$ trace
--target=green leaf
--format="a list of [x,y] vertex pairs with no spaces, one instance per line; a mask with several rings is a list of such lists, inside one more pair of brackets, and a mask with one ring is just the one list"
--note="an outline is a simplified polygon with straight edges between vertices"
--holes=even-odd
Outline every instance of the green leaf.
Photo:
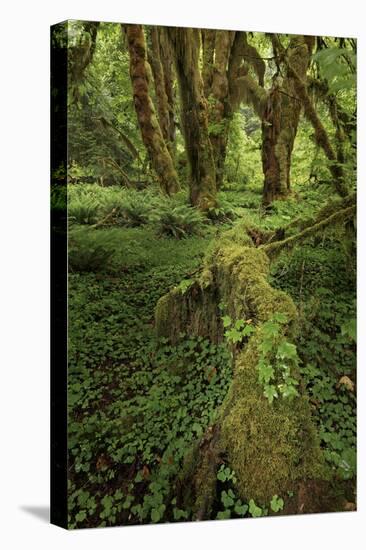
[[279,335],[279,325],[270,320],[263,324],[263,333],[264,333],[266,337],[271,337],[273,338]]
[[188,512],[184,510],[176,508],[174,508],[173,511],[173,515],[175,520],[183,519],[187,519],[188,517]]
[[297,350],[295,345],[286,341],[284,341],[278,346],[277,351],[277,357],[282,359],[286,358],[293,359],[297,358]]
[[201,425],[195,422],[192,426],[192,431],[195,431],[198,437],[203,434],[203,430]]
[[[272,318],[275,322],[283,324],[287,323],[288,319],[287,315],[283,313],[279,312],[278,312],[274,314]],[[285,216],[282,217],[285,218]]]
[[262,353],[266,355],[266,354],[272,350],[273,346],[273,342],[269,339],[265,339],[259,344],[259,348]]
[[244,336],[248,336],[254,332],[255,332],[255,327],[253,325],[249,324],[248,323],[242,331],[242,333]]
[[279,387],[281,393],[284,398],[291,399],[299,395],[297,389],[292,385],[285,384],[281,384],[277,387]]
[[221,496],[221,500],[226,509],[234,505],[234,499],[226,491],[222,491]]
[[277,512],[283,509],[284,505],[284,502],[282,498],[278,497],[278,495],[277,494],[272,497],[270,504],[272,511]]
[[224,316],[222,317],[223,325],[226,329],[227,327],[231,326],[232,322],[232,319],[228,316]]
[[262,363],[259,368],[259,382],[261,383],[268,384],[274,377],[274,369],[271,365]]
[[349,338],[355,343],[357,338],[356,319],[351,319],[341,325],[341,332],[342,336],[350,337]]
[[85,520],[87,516],[86,511],[82,510],[77,513],[75,517],[76,522],[81,522]]
[[233,328],[228,331],[225,332],[225,335],[227,339],[233,343],[237,343],[241,341],[243,336],[242,336],[241,332],[240,332],[234,328]]
[[252,516],[253,517],[261,517],[262,515],[262,509],[256,505],[255,501],[252,499],[250,499],[249,504],[249,512]]
[[216,519],[229,519],[231,516],[231,511],[229,510],[224,510],[226,511],[221,511],[217,513]]
[[242,319],[238,319],[235,323],[235,329],[239,330],[243,327],[245,326],[245,321]]
[[162,504],[157,508],[153,508],[151,511],[151,519],[153,523],[155,523],[161,520],[163,516],[166,506],[163,504]]
[[248,510],[248,505],[244,504],[241,503],[241,501],[237,501],[234,508],[235,513],[240,516],[244,516]]
[[277,390],[276,390],[275,386],[271,385],[266,385],[264,389],[264,394],[265,396],[268,400],[270,404],[273,402],[274,398],[277,398],[278,396]]

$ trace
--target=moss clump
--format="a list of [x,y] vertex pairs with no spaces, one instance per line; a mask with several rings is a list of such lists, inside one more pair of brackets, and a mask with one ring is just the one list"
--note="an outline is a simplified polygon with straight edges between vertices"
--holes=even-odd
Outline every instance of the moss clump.
[[174,299],[172,292],[161,297],[158,301],[155,310],[155,326],[158,337],[162,337],[168,334],[169,330],[170,319],[169,315],[171,308],[171,303]]
[[306,397],[302,395],[291,401],[280,398],[271,404],[263,395],[263,389],[258,383],[257,369],[259,336],[252,337],[246,349],[237,357],[234,378],[228,395],[222,408],[220,420],[221,430],[221,443],[226,450],[228,461],[237,474],[239,494],[245,499],[253,498],[260,503],[268,503],[274,494],[280,494],[283,488],[303,479],[315,479],[322,473],[322,458],[315,428],[312,423],[309,405]]
[[178,288],[174,289],[160,299],[157,304],[155,312],[155,326],[158,337],[165,337],[169,339],[172,344],[176,344],[182,333],[191,335],[208,337],[214,342],[220,341],[222,337],[222,326],[217,321],[220,312],[212,293],[211,277],[212,275],[210,271],[206,269],[203,272],[199,280],[194,282],[186,292],[182,293]]

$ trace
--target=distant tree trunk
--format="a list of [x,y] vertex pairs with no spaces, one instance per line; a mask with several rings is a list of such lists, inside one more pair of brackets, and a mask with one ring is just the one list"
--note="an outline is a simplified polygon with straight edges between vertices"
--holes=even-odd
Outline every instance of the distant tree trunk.
[[215,42],[216,31],[209,29],[202,29],[201,33],[202,39],[203,65],[202,71],[202,75],[204,86],[204,93],[206,98],[208,98],[210,94],[211,90],[213,76],[214,66]]
[[[305,79],[309,64],[314,37],[293,36],[286,51],[282,46],[275,34],[271,36],[274,52],[274,58],[277,64],[277,71],[273,78],[272,88],[268,91],[264,88],[265,63],[254,46],[248,44],[246,33],[242,32],[236,32],[229,64],[230,100],[232,108],[236,108],[243,101],[252,105],[262,122],[262,163],[264,176],[263,197],[263,205],[268,205],[275,199],[288,196],[290,188],[290,177],[291,157],[302,105],[302,99],[296,92],[295,81],[285,61],[290,61]],[[250,66],[258,78],[257,82],[250,73]]]
[[176,128],[175,115],[175,96],[174,85],[173,85],[175,76],[174,73],[174,67],[173,54],[170,42],[168,40],[165,32],[159,29],[160,53],[164,76],[165,91],[168,103],[169,118],[168,137],[170,143],[174,144],[175,149]]
[[[224,169],[229,131],[232,115],[232,111],[229,99],[229,90],[228,67],[229,59],[234,36],[234,32],[219,30],[215,32],[215,57],[213,62],[212,75],[208,76],[210,80],[211,84],[208,97],[209,101],[209,133],[212,146],[216,172],[216,184],[218,190],[221,186],[223,181]],[[206,82],[206,88],[208,91],[208,82]],[[207,76],[209,74],[208,68],[206,69]]]
[[148,60],[151,67],[154,79],[156,102],[159,121],[162,133],[167,146],[172,157],[174,152],[174,133],[172,132],[171,117],[171,105],[169,105],[169,100],[167,92],[166,80],[161,57],[160,36],[159,28],[155,26],[150,26],[150,48],[148,52]]
[[148,152],[151,162],[153,168],[157,174],[162,190],[170,195],[178,191],[179,187],[178,177],[174,167],[173,161],[166,144],[156,115],[154,106],[149,94],[149,68],[147,63],[146,44],[143,29],[141,25],[122,25],[126,32],[129,52],[130,56],[130,75],[133,89],[134,103],[143,142]]
[[[268,205],[275,199],[286,197],[290,190],[290,179],[291,157],[298,126],[302,103],[296,92],[296,82],[288,70],[282,81],[276,74],[273,80],[273,85],[268,96],[267,104],[263,114],[262,123],[262,162],[264,175],[263,204]],[[287,61],[295,68],[301,79],[306,79],[306,73],[309,66],[311,53],[314,41],[313,37],[293,36],[286,51]],[[274,47],[274,55],[280,57],[283,52],[278,48]]]
[[215,166],[208,129],[208,104],[204,95],[203,84],[199,68],[200,34],[199,29],[172,28],[165,29],[172,45],[177,76],[180,90],[182,127],[190,170],[190,200],[192,205],[196,206],[205,211],[216,204],[216,185]]
[[329,162],[329,169],[333,177],[333,184],[338,194],[342,197],[348,196],[348,187],[345,180],[343,168],[339,161],[331,143],[328,134],[321,121],[317,113],[312,100],[307,92],[306,80],[301,77],[293,64],[289,63],[288,66],[288,71],[294,79],[296,86],[297,95],[301,98],[304,108],[305,115],[314,128],[314,134],[317,145],[322,148]]

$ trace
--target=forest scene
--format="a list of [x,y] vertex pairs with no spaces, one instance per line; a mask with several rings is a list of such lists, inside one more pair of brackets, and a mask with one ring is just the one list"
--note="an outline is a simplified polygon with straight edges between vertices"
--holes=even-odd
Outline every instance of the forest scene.
[[350,38],[74,21],[67,21],[53,39],[67,41],[68,146],[67,173],[68,267],[68,522],[70,528],[242,518],[356,510],[356,39]]

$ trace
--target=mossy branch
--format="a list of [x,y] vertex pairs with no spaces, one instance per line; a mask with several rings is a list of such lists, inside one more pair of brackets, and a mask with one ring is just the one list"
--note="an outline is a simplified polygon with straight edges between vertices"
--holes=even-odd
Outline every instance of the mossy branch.
[[330,93],[328,83],[324,80],[314,78],[310,80],[309,88],[313,90],[317,97],[325,102],[328,106],[331,117],[334,124],[337,128],[337,124],[335,124],[334,113],[336,113],[337,118],[341,125],[348,139],[351,141],[353,133],[356,129],[356,114],[354,113],[350,115],[342,107],[337,99],[337,97],[334,93]]
[[[230,88],[229,92],[230,100],[233,109],[237,108],[242,101],[249,103],[253,106],[258,116],[262,119],[268,95],[262,84],[264,80],[264,74],[262,65],[254,67],[253,62],[251,63],[259,79],[259,84],[249,74],[249,65],[245,61],[247,57],[251,62],[254,49],[256,55],[258,55],[255,49],[247,43],[246,33],[239,31],[235,33],[230,54],[228,68],[228,76]],[[242,63],[244,59],[244,65]]]
[[279,254],[283,250],[292,248],[301,241],[313,236],[313,235],[331,225],[339,224],[352,218],[356,212],[356,205],[354,204],[338,211],[310,226],[305,228],[303,231],[280,241],[273,242],[269,244],[259,247],[264,250],[269,257],[272,258]]
[[121,175],[127,187],[131,188],[133,185],[129,178],[127,174],[112,157],[105,157],[100,159],[103,164],[106,164],[117,170]]
[[71,85],[71,101],[76,104],[80,99],[80,95],[79,86],[84,79],[85,73],[93,58],[96,46],[97,34],[100,23],[98,22],[85,22],[83,25],[81,34],[76,44],[69,49],[68,56],[69,82]]
[[248,62],[253,68],[258,78],[258,82],[261,87],[264,87],[264,78],[266,66],[264,60],[260,55],[257,49],[252,45],[248,43],[247,38],[247,34],[243,32],[244,36],[243,38],[244,44],[244,60],[248,60]]
[[104,127],[108,127],[112,129],[119,134],[119,135],[133,156],[133,157],[137,159],[140,164],[142,164],[142,162],[138,151],[126,134],[123,132],[112,123],[103,116],[98,116],[100,117],[94,117],[95,120],[99,121],[100,124]]
[[314,128],[316,142],[323,150],[330,164],[330,170],[333,176],[334,187],[340,196],[345,197],[348,193],[344,180],[343,168],[339,163],[335,152],[331,144],[328,134],[323,125],[316,111],[312,101],[308,93],[306,83],[302,80],[289,60],[287,58],[287,63],[289,75],[295,78],[297,95],[301,98],[304,108],[305,115]]
[[[300,216],[296,218],[285,226],[278,229],[270,236],[265,244],[269,244],[271,242],[282,240],[287,236],[295,231],[301,232],[308,227],[312,226],[327,218],[336,212],[356,204],[356,194],[349,194],[347,197],[343,198],[338,197],[330,201],[313,216],[309,218],[304,218]],[[281,234],[281,238],[277,236]]]

